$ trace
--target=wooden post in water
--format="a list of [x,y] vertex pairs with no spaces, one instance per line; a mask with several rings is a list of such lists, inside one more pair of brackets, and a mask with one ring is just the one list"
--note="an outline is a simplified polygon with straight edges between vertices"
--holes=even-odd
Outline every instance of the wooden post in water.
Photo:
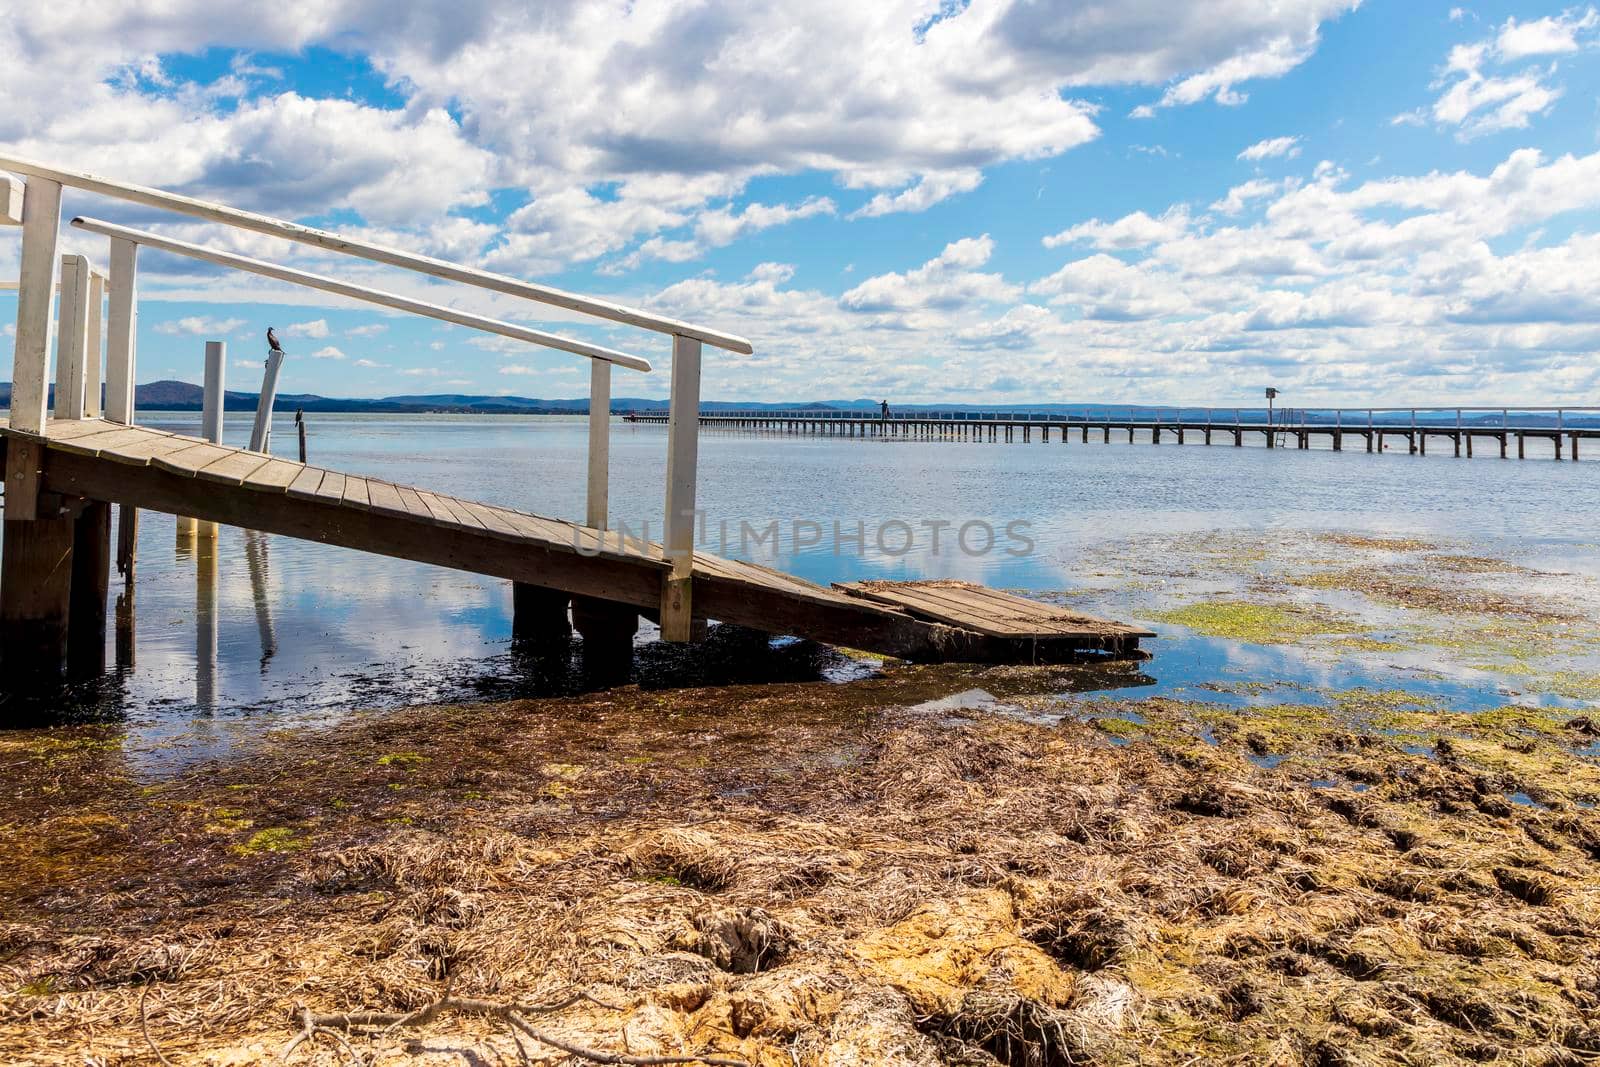
[[105,666],[106,628],[111,558],[111,504],[102,501],[88,500],[75,520],[70,593],[68,667],[73,676],[90,677],[100,674]]
[[701,372],[701,341],[675,334],[670,396],[666,482],[665,526],[663,545],[671,568],[663,576],[660,616],[661,637],[664,641],[681,642],[692,640],[692,577],[697,477],[698,416]]
[[274,350],[269,353],[266,360],[263,382],[258,399],[258,406],[251,435],[250,450],[264,453],[270,451],[270,440],[271,420],[277,384],[278,375],[283,356],[281,351]]

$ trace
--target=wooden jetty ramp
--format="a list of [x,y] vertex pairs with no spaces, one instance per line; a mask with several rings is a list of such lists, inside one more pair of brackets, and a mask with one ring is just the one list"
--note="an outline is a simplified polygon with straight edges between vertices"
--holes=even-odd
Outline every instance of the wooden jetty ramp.
[[[0,559],[0,648],[10,677],[24,668],[59,674],[79,647],[103,652],[111,550],[111,504],[119,505],[119,559],[131,584],[135,521],[140,508],[179,515],[179,536],[213,537],[222,523],[502,578],[514,582],[517,630],[525,636],[583,634],[585,659],[627,665],[640,615],[657,620],[664,641],[694,641],[709,620],[920,660],[1042,661],[1084,654],[1132,655],[1149,631],[1054,609],[978,587],[867,584],[825,588],[767,568],[694,551],[702,346],[750,354],[751,342],[719,330],[177,194],[26,160],[0,157],[0,168],[27,178],[0,173],[0,222],[21,225],[22,239],[11,412],[0,426],[5,487],[5,537]],[[591,370],[586,513],[583,525],[269,456],[272,387],[285,354],[269,352],[251,450],[221,444],[226,348],[222,342],[206,343],[203,438],[137,426],[134,407],[139,249],[144,247],[585,357]],[[83,255],[57,255],[64,188],[79,189],[671,337],[670,405],[667,413],[665,515],[659,544],[608,530],[611,371],[615,367],[650,374],[651,360],[586,341],[110,222],[77,217],[71,225],[107,239],[109,270],[101,271]],[[46,378],[53,339],[56,369],[53,412]]]
[[[8,470],[32,466],[39,484],[38,520],[6,523],[7,583],[24,568],[55,575],[6,596],[12,623],[24,622],[32,655],[62,647],[74,625],[73,608],[104,616],[108,554],[85,542],[81,520],[88,502],[106,502],[181,515],[497,577],[521,584],[518,612],[544,615],[518,623],[564,634],[568,609],[586,640],[631,642],[636,616],[657,617],[669,561],[661,544],[422,489],[303,464],[146,427],[83,419],[49,421],[44,436],[22,435],[0,421],[0,444]],[[1131,655],[1150,632],[959,582],[864,582],[825,588],[762,566],[695,552],[692,564],[692,616],[918,660],[1052,662],[1087,654]],[[99,561],[99,574],[88,574],[70,558],[77,547]],[[71,588],[79,580],[95,584],[97,593]],[[41,535],[41,524],[56,526],[55,536]]]

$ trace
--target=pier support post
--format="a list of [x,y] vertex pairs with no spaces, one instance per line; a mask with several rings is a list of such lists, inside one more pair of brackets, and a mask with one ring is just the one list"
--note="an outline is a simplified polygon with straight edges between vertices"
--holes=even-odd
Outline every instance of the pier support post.
[[73,676],[85,677],[100,674],[105,666],[106,627],[111,559],[111,504],[99,501],[88,501],[75,520],[70,586],[68,667]]
[[136,507],[123,503],[118,507],[118,544],[116,562],[118,573],[123,576],[126,588],[131,592],[135,579],[137,547],[138,513]]
[[514,645],[523,645],[536,649],[542,646],[558,646],[564,649],[570,639],[572,627],[567,613],[572,598],[569,593],[519,582],[513,582],[513,607],[512,640]]
[[[74,519],[41,505],[30,519],[5,518],[3,552],[0,556],[0,658],[9,677],[26,685],[59,680],[67,660],[75,530]],[[23,442],[14,437],[8,447],[8,471],[11,457]],[[8,499],[14,483],[8,479]]]
[[671,642],[692,641],[692,580],[697,477],[698,417],[701,371],[701,341],[675,334],[674,341],[668,438],[664,547],[671,569],[663,575],[660,613],[661,639]]
[[638,616],[636,608],[614,602],[579,596],[572,598],[572,623],[583,638],[583,671],[589,684],[605,686],[625,684],[631,675],[633,652],[633,638],[638,628]]

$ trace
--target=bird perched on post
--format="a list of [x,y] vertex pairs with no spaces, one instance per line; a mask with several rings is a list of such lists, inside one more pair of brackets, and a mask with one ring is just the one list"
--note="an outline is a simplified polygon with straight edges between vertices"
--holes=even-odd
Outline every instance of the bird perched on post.
[[266,333],[267,340],[271,351],[279,353],[283,353],[283,350],[273,328],[269,326]]

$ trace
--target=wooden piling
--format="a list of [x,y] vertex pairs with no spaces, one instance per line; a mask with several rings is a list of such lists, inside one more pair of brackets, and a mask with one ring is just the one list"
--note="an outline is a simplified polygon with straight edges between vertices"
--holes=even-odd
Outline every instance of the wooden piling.
[[111,561],[111,506],[105,502],[87,501],[75,519],[71,570],[68,630],[68,667],[73,676],[86,677],[101,674],[105,665],[106,627]]
[[4,521],[4,547],[0,559],[0,654],[6,673],[14,680],[48,683],[61,677],[67,661],[75,528],[74,520],[68,515],[46,514],[42,507],[34,519]]
[[626,684],[631,675],[633,655],[633,638],[638,628],[638,610],[632,606],[590,597],[577,596],[572,598],[571,614],[573,626],[583,638],[583,669],[587,680],[594,684],[606,686]]
[[530,648],[565,647],[571,636],[572,628],[568,613],[572,598],[569,593],[526,583],[513,582],[513,609],[512,636],[513,644]]

